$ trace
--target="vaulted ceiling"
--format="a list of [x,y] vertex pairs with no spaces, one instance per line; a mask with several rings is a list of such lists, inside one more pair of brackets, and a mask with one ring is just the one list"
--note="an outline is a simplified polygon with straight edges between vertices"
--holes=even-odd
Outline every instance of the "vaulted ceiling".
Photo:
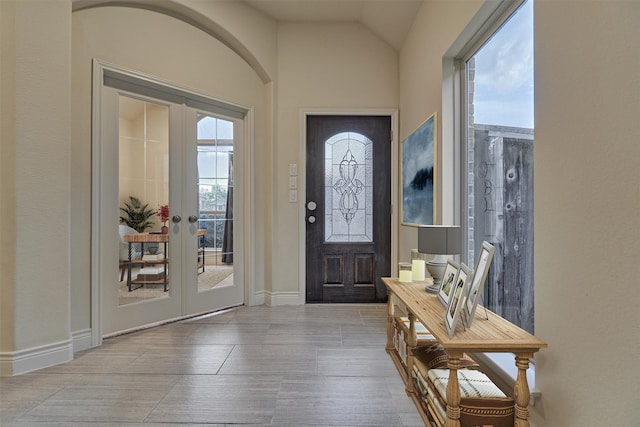
[[310,22],[360,22],[393,47],[399,51],[410,28],[423,0],[243,0],[249,5],[270,17],[279,21]]

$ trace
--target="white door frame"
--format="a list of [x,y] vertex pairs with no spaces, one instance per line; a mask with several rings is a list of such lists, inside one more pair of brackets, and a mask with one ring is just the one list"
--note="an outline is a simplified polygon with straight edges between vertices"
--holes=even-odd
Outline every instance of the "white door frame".
[[[325,109],[303,108],[300,112],[300,154],[298,172],[299,228],[299,245],[302,254],[306,255],[306,192],[307,122],[307,116],[314,115],[357,116],[389,116],[391,120],[391,163],[391,199],[392,203],[391,230],[391,276],[397,276],[398,254],[398,237],[399,233],[398,222],[399,203],[398,196],[398,160],[399,156],[398,133],[398,109]],[[299,304],[303,306],[306,302],[306,256],[303,255],[299,270]]]
[[92,92],[92,153],[91,250],[91,333],[92,347],[102,345],[102,322],[101,299],[102,279],[106,270],[112,270],[113,266],[102,265],[102,258],[105,232],[101,228],[103,212],[101,201],[105,181],[103,174],[102,141],[102,97],[104,75],[107,70],[148,82],[200,97],[204,97],[245,111],[244,124],[244,139],[245,143],[243,161],[240,165],[244,184],[242,194],[245,215],[241,219],[244,225],[243,252],[244,297],[245,303],[253,304],[255,299],[254,269],[252,260],[255,259],[255,239],[253,207],[254,157],[253,108],[231,103],[207,94],[203,94],[161,79],[114,65],[94,58],[93,65]]

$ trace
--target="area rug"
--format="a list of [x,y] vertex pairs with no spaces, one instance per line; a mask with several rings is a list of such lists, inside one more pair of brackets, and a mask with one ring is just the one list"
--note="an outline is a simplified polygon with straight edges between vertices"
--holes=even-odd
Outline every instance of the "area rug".
[[[155,298],[165,298],[169,296],[169,292],[164,292],[164,288],[163,284],[151,285],[148,284],[141,288],[135,289],[130,292],[128,290],[125,276],[125,280],[119,283],[119,305],[123,305],[147,300]],[[233,285],[233,266],[207,266],[204,272],[198,274],[198,291],[205,291],[217,287],[229,285]],[[133,287],[140,286],[135,284]],[[170,288],[171,282],[168,283]]]

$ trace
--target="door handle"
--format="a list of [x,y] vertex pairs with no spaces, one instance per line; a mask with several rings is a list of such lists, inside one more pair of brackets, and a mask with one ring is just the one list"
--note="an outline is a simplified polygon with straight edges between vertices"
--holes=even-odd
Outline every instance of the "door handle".
[[190,215],[188,219],[190,223],[194,223],[198,221],[198,216],[194,215]]
[[179,223],[181,220],[182,219],[181,216],[177,215],[174,215],[172,218],[172,222],[175,223]]

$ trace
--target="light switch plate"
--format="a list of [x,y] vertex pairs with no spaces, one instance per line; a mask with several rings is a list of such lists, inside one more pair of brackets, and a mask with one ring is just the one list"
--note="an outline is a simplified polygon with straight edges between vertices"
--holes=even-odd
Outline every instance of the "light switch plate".
[[297,201],[297,190],[290,190],[289,193],[289,202],[292,203],[296,203]]
[[289,164],[289,175],[294,176],[298,175],[297,174],[297,164],[293,163],[291,164]]
[[297,187],[297,177],[293,176],[289,178],[289,188],[292,189],[296,189]]

